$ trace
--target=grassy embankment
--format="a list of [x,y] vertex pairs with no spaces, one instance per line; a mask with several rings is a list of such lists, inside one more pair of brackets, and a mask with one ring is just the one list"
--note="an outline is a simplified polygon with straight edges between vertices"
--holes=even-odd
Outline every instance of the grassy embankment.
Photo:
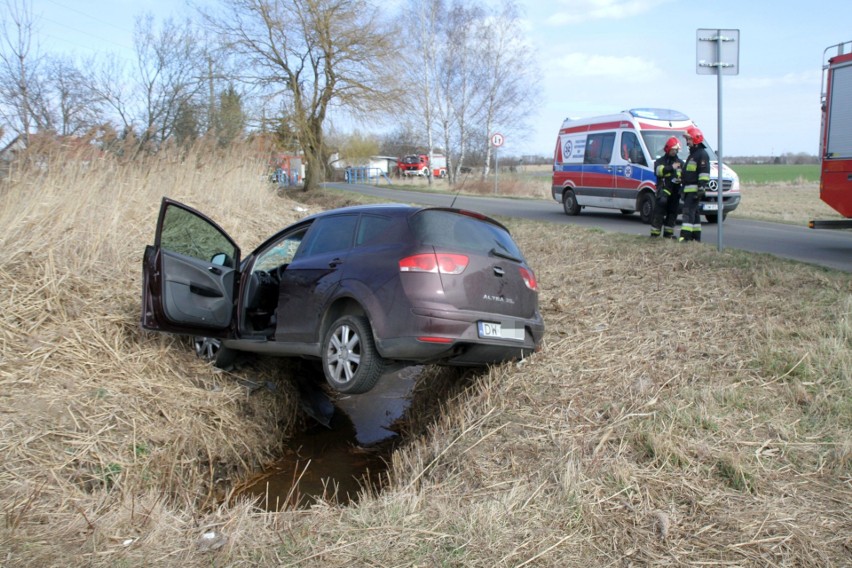
[[[233,373],[218,372],[196,360],[187,341],[142,333],[138,327],[141,258],[151,241],[160,197],[170,195],[210,214],[248,250],[275,229],[338,198],[277,197],[262,180],[258,164],[234,155],[123,164],[106,161],[85,169],[66,159],[52,161],[48,170],[17,172],[0,183],[0,280],[4,292],[0,322],[0,504],[5,518],[0,533],[0,563],[10,566],[577,566],[674,564],[761,566],[837,566],[852,563],[852,280],[849,275],[759,255],[665,242],[572,227],[509,221],[538,276],[547,331],[542,352],[521,363],[498,366],[460,382],[437,368],[425,374],[411,418],[398,426],[408,442],[394,454],[386,490],[345,508],[326,503],[305,511],[263,513],[247,503],[222,500],[243,477],[277,456],[283,439],[301,423],[290,363],[264,360]],[[762,209],[758,201],[744,200],[741,214]]]

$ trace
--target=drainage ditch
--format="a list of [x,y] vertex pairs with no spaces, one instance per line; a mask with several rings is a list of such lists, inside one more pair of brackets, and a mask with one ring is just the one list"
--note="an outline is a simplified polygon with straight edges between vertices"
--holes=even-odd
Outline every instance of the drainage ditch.
[[[311,426],[288,441],[282,459],[250,479],[235,493],[237,497],[252,497],[264,510],[273,511],[310,507],[319,500],[345,505],[356,501],[363,492],[380,492],[386,475],[390,455],[402,440],[396,425],[411,418],[405,415],[411,406],[414,388],[425,368],[417,366],[384,375],[374,389],[365,394],[342,396],[332,402],[318,386],[302,386],[302,407],[311,418]],[[437,379],[436,387],[443,382]]]

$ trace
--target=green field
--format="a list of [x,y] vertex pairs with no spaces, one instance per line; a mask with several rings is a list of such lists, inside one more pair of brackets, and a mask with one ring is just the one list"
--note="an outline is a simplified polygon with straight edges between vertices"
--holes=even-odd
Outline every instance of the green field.
[[808,182],[817,183],[819,179],[819,164],[811,164],[795,165],[789,164],[738,164],[730,166],[739,174],[741,183],[752,184],[795,183]]

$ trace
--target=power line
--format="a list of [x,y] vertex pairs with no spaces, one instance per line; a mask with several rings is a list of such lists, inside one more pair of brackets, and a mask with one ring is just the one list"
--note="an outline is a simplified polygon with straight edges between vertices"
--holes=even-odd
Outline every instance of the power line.
[[[109,44],[124,50],[133,50],[132,42],[125,43],[113,40],[94,33],[89,29],[81,29],[69,25],[67,21],[58,21],[41,13],[37,18],[51,24],[57,29],[65,30],[79,35],[79,39],[73,36],[67,37],[48,32],[41,35],[52,41],[74,46],[83,49],[96,52],[103,48],[103,44]],[[114,23],[110,22],[54,0],[41,0],[49,3],[66,12],[72,12],[94,22],[93,28],[103,31],[107,27],[120,32],[125,36],[132,36],[132,32]],[[63,13],[56,10],[45,10],[49,15],[62,18]]]
[[[58,22],[49,18],[42,17],[43,20],[58,26],[64,29],[76,32],[84,36],[104,43],[108,43],[123,49],[133,49],[131,44],[125,44],[117,42],[95,35],[88,31],[78,29],[61,22]],[[90,44],[86,45],[65,37],[58,37],[49,33],[44,35],[56,41],[62,42],[86,49],[95,50],[97,51],[99,46]]]
[[77,9],[63,4],[55,0],[44,0],[56,6],[83,16],[99,23],[112,27],[118,31],[126,33],[132,33],[127,30],[119,26],[115,25],[115,23],[103,20],[95,16],[88,14]]

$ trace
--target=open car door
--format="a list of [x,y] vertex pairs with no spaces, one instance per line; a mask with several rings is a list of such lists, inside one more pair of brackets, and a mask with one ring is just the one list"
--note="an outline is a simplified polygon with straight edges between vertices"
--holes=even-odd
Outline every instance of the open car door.
[[141,325],[145,329],[183,334],[225,338],[230,336],[234,310],[235,285],[239,273],[240,249],[227,233],[211,220],[192,208],[164,197],[160,208],[154,245],[146,247],[143,263],[143,283]]

